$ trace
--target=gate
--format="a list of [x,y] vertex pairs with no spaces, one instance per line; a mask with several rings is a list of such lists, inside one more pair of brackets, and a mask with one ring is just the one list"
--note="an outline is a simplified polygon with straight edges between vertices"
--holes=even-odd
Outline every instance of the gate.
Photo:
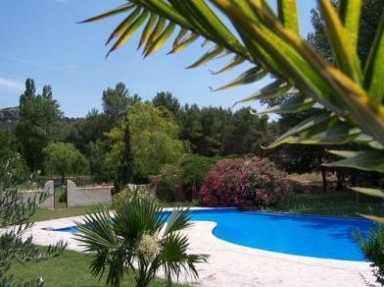
[[59,177],[61,178],[54,178],[52,179],[54,183],[54,208],[67,208],[67,188],[65,184],[65,180],[63,180],[63,178]]

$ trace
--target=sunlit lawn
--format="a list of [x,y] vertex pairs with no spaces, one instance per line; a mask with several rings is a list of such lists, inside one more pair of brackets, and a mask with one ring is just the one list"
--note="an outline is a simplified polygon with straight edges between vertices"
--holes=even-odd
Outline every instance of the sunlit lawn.
[[[61,256],[38,262],[31,262],[24,264],[13,262],[10,272],[15,275],[15,279],[23,281],[29,280],[40,276],[44,278],[45,282],[44,287],[97,287],[105,286],[105,276],[98,282],[97,278],[92,277],[88,267],[90,256],[85,254],[72,251],[66,251]],[[134,286],[134,281],[133,276],[126,275],[122,287]],[[157,280],[150,286],[155,287],[166,286],[165,281],[161,280]],[[177,286],[188,286],[186,285],[174,285]]]
[[89,206],[87,207],[63,208],[49,209],[38,208],[35,213],[31,218],[32,221],[40,221],[45,220],[56,219],[60,218],[67,217],[82,215],[88,212],[90,212],[96,207]]

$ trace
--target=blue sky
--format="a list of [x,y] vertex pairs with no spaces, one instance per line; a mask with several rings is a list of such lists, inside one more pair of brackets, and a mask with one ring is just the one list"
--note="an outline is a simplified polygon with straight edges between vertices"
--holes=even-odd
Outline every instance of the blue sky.
[[[73,117],[83,117],[93,108],[101,109],[101,101],[102,91],[120,82],[124,82],[132,95],[136,93],[145,100],[150,100],[160,91],[170,91],[183,105],[196,103],[200,106],[221,106],[228,109],[236,101],[248,96],[258,89],[259,84],[218,92],[211,92],[209,87],[219,87],[234,78],[247,68],[246,66],[238,68],[232,72],[214,76],[208,70],[217,69],[222,63],[211,63],[206,66],[189,70],[185,68],[200,56],[204,51],[199,45],[195,45],[176,55],[166,56],[168,51],[165,47],[144,60],[140,51],[136,50],[136,41],[131,42],[105,59],[108,48],[104,46],[105,41],[118,22],[119,18],[88,24],[76,24],[81,20],[119,5],[126,1],[120,0],[0,0],[0,44],[0,108],[16,106],[23,91],[26,78],[34,78],[39,94],[43,85],[50,84],[53,89],[53,94],[66,116]],[[315,6],[315,0],[298,0],[301,32],[304,36],[311,30],[310,17],[310,9]]]

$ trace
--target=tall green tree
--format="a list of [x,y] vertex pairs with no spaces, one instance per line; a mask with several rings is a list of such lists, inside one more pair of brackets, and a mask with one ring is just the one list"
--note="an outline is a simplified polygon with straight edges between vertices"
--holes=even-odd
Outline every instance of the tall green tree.
[[84,155],[79,152],[71,143],[57,142],[48,144],[48,146],[43,149],[43,153],[45,158],[44,166],[45,164],[45,173],[52,175],[60,175],[63,179],[69,175],[85,175],[89,173],[89,165],[87,160]]
[[201,115],[201,111],[199,107],[195,104],[191,105],[186,104],[181,110],[180,119],[181,122],[180,139],[184,141],[189,141],[192,152],[196,153],[200,148],[198,147],[200,138],[201,138],[202,134]]
[[61,135],[61,127],[62,113],[59,109],[58,103],[53,98],[51,86],[44,86],[41,96],[35,94],[34,82],[31,78],[26,81],[26,90],[20,97],[20,119],[16,127],[16,136],[21,145],[22,154],[26,161],[31,171],[43,170],[43,157],[42,150],[51,142],[60,139]]
[[180,119],[179,118],[180,110],[181,109],[180,104],[177,98],[173,97],[172,93],[168,92],[158,92],[154,98],[152,100],[153,105],[156,107],[161,107],[166,109],[171,113],[172,113],[176,120]]
[[134,177],[134,159],[132,150],[131,145],[131,138],[130,127],[129,123],[125,122],[125,125],[123,137],[123,151],[122,151],[117,170],[117,174],[116,179],[114,186],[114,192],[118,192],[122,190],[126,184],[131,183]]
[[102,98],[102,102],[103,110],[111,122],[112,126],[121,118],[124,117],[129,103],[129,92],[124,83],[121,82],[116,84],[115,88],[108,88],[103,91]]
[[112,149],[108,156],[108,160],[111,164],[120,162],[119,160],[124,152],[124,133],[127,124],[129,124],[131,149],[134,159],[134,180],[140,182],[147,182],[149,175],[156,175],[163,164],[168,163],[176,163],[186,151],[184,144],[178,139],[179,127],[175,122],[171,114],[166,110],[155,108],[151,103],[139,103],[133,105],[129,110],[126,121],[122,122],[120,126],[111,130],[108,134],[112,142]]
[[111,130],[111,122],[107,115],[103,113],[100,113],[96,110],[91,110],[85,117],[77,120],[69,124],[67,128],[67,133],[65,139],[65,141],[73,144],[82,154],[86,156],[90,166],[90,171],[92,175],[104,181],[111,181],[115,176],[115,170],[105,164],[105,156],[110,150],[110,144],[105,134]]
[[77,149],[84,154],[88,155],[89,151],[89,145],[92,141],[94,143],[98,140],[106,140],[105,133],[111,129],[111,124],[109,119],[106,114],[100,113],[96,110],[92,110],[87,113],[86,117],[77,120],[69,124],[65,138],[65,141],[74,144]]
[[249,154],[257,155],[261,156],[265,154],[265,150],[262,148],[272,141],[272,136],[269,130],[268,116],[264,115],[260,116],[251,113],[251,107],[244,107],[234,113],[231,119],[231,124],[233,128],[231,133],[231,137],[228,141],[227,153],[230,154],[244,155]]

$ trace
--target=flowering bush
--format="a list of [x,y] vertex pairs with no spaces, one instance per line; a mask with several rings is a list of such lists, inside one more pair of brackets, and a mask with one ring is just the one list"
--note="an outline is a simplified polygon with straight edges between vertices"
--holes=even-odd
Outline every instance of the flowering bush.
[[248,159],[244,159],[240,158],[221,160],[217,162],[207,175],[200,191],[200,199],[204,205],[213,207],[224,206],[234,206],[240,209],[259,209],[285,203],[291,199],[293,195],[291,185],[286,173],[278,170],[272,162],[265,158],[255,157]]

